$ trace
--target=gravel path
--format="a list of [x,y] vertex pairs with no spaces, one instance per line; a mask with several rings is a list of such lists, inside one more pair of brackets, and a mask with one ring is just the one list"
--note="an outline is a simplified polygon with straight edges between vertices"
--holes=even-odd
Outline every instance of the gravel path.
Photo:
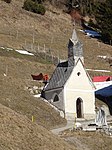
[[[60,128],[56,128],[51,130],[51,132],[57,135],[59,135],[59,133],[67,129],[72,129],[74,127],[75,123],[74,121],[70,120],[68,120],[67,123],[67,125]],[[95,121],[93,120],[87,120],[89,121],[84,120],[82,121],[82,120],[76,122],[80,122],[82,125],[86,125],[91,123]]]
[[[51,130],[51,132],[57,135],[61,134],[59,133],[61,132],[68,129],[72,129],[73,128],[75,124],[73,120],[68,120],[67,123],[67,125],[60,128],[56,128]],[[94,120],[80,120],[76,122],[80,122],[83,126],[85,126],[91,123],[94,123]],[[107,117],[107,122],[111,122],[110,121],[112,122],[112,116],[108,116],[110,117]]]

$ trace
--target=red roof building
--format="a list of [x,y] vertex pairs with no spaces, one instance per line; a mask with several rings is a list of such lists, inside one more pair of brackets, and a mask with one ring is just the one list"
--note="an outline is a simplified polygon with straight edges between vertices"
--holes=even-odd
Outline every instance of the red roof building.
[[111,81],[112,80],[112,76],[96,76],[94,77],[93,78],[93,82],[100,82]]

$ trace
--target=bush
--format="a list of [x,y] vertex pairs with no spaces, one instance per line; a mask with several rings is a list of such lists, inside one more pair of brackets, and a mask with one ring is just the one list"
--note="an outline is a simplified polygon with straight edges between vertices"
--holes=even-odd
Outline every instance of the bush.
[[42,15],[44,15],[46,10],[45,11],[45,7],[41,4],[37,4],[35,10],[33,10],[37,12],[34,12]]
[[31,0],[33,1],[38,3],[39,4],[43,4],[41,3],[45,0]]
[[34,2],[30,0],[26,0],[24,3],[24,4],[23,8],[28,11],[32,11],[33,9]]
[[11,0],[2,0],[7,3],[11,3]]
[[39,14],[44,15],[46,11],[44,6],[42,4],[38,4],[36,1],[32,0],[26,0],[24,3],[24,4],[23,8],[28,11],[29,11]]

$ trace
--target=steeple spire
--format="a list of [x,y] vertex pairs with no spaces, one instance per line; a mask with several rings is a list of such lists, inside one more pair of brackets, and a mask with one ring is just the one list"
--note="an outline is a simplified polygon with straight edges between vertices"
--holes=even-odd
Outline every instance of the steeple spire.
[[[83,53],[82,44],[78,39],[75,28],[73,29],[72,38],[69,39],[68,48],[68,63],[69,67],[71,64],[75,65],[79,58],[83,61],[84,61],[83,57]],[[70,62],[73,61],[72,63]]]
[[72,41],[75,46],[78,41],[78,39],[75,28],[73,29],[72,38],[70,40]]

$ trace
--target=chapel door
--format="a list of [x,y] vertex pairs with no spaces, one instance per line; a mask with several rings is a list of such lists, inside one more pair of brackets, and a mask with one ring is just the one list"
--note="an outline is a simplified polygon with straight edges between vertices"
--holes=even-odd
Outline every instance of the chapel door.
[[76,108],[77,114],[77,118],[83,118],[83,102],[81,98],[78,98],[76,102]]

